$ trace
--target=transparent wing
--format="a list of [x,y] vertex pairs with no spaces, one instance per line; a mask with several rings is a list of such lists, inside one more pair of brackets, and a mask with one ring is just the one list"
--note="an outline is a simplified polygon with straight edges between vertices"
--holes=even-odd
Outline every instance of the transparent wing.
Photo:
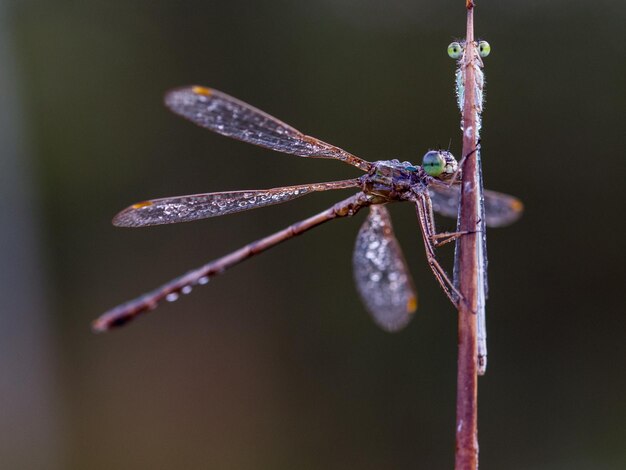
[[114,225],[124,227],[138,227],[185,222],[224,215],[253,209],[281,203],[301,197],[312,192],[356,187],[360,184],[358,179],[353,179],[333,182],[283,187],[265,190],[257,190],[208,193],[150,200],[137,203],[125,209],[116,215],[113,220]]
[[165,104],[170,110],[202,127],[209,129],[222,135],[277,151],[304,157],[330,158],[340,160],[366,171],[371,168],[371,164],[339,148],[312,137],[308,136],[264,112],[219,91],[198,86],[191,86],[173,90],[165,95]]
[[409,270],[398,242],[394,235],[389,213],[383,205],[373,205],[357,236],[353,257],[354,275],[357,289],[368,311],[376,323],[383,329],[390,332],[398,331],[408,324],[417,307],[417,296]]
[[[523,205],[521,201],[513,196],[493,191],[484,190],[484,202],[487,226],[492,227],[500,227],[509,225],[518,220],[522,214],[523,210]],[[460,201],[460,185],[451,186],[443,185],[430,185],[428,189],[432,202],[433,209],[437,212],[448,217],[457,218]]]

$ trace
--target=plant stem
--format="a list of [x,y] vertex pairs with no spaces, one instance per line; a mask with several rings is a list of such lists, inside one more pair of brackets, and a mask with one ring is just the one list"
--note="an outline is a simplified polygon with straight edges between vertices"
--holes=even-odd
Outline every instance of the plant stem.
[[[457,382],[455,470],[476,470],[478,466],[477,406],[477,331],[478,273],[479,266],[478,251],[481,235],[475,232],[480,225],[477,219],[479,200],[478,188],[480,184],[477,168],[477,115],[475,106],[475,76],[473,67],[465,65],[465,73],[463,113],[463,154],[466,158],[462,170],[462,187],[459,230],[470,232],[459,239],[459,290],[462,296],[458,308],[458,361]],[[472,0],[466,0],[467,16],[467,29],[465,47],[465,54],[472,58],[475,45],[474,40],[473,17],[474,4]]]

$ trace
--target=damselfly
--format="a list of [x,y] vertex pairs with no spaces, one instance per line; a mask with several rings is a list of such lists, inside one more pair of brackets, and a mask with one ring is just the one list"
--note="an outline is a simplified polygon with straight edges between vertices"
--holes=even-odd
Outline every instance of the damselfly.
[[[484,86],[485,82],[482,59],[490,54],[491,48],[487,41],[473,41],[469,43],[465,41],[451,43],[448,47],[448,55],[457,61],[457,67],[455,71],[455,84],[457,104],[461,113],[461,130],[475,136],[475,141],[480,142],[480,132],[482,128],[482,114],[484,103]],[[484,376],[487,366],[486,300],[488,295],[487,254],[485,203],[480,146],[475,150],[476,160],[476,173],[474,181],[479,182],[475,188],[478,193],[477,197],[479,202],[475,219],[479,223],[474,228],[481,238],[476,245],[478,263],[477,272],[477,303],[476,307],[477,321],[477,373]],[[454,284],[458,286],[459,257],[459,246],[457,242],[455,253]],[[475,129],[464,129],[465,114],[468,110],[473,113],[472,120],[475,124]],[[466,83],[472,87],[472,93],[467,95],[474,98],[469,108],[465,108]],[[472,73],[467,74],[469,68]],[[459,224],[456,230],[460,230]],[[473,76],[473,80],[468,79]]]
[[[450,217],[456,217],[459,203],[459,187],[452,177],[458,173],[458,163],[449,151],[431,150],[424,155],[421,166],[395,160],[368,162],[346,151],[303,133],[267,114],[219,91],[197,86],[175,89],[166,95],[165,104],[174,112],[202,127],[226,136],[274,150],[302,157],[335,159],[350,164],[365,172],[361,177],[347,180],[258,190],[219,192],[149,200],[132,205],[115,216],[114,225],[125,227],[137,227],[184,222],[234,213],[289,201],[314,192],[358,187],[358,192],[318,214],[303,220],[189,272],[137,298],[108,311],[93,323],[95,331],[104,331],[127,322],[139,315],[155,308],[162,300],[172,301],[236,264],[327,221],[356,214],[362,208],[369,207],[369,214],[358,232],[353,257],[354,276],[357,288],[366,308],[379,326],[388,331],[397,331],[408,323],[417,307],[417,296],[407,264],[395,236],[385,204],[398,201],[408,201],[415,206],[429,266],[446,294],[453,303],[458,302],[459,295],[453,283],[436,259],[435,248],[463,235],[459,233],[436,233],[433,210]],[[497,192],[485,191],[486,223],[490,226],[503,226],[514,222],[521,214],[522,205],[518,199]]]

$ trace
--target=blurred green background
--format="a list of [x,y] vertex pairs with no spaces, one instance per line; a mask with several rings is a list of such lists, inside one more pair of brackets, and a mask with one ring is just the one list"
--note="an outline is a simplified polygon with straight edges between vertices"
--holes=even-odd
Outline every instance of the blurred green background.
[[[396,228],[420,292],[420,311],[408,329],[392,336],[378,329],[363,310],[351,280],[351,249],[363,215],[325,225],[238,267],[207,286],[120,331],[98,337],[89,331],[90,321],[105,310],[187,270],[322,209],[347,193],[320,194],[263,210],[193,223],[134,230],[112,228],[110,218],[127,204],[151,197],[333,180],[358,175],[352,168],[332,161],[298,159],[229,140],[193,126],[164,109],[161,96],[172,87],[195,83],[215,87],[261,108],[304,131],[370,160],[397,158],[419,162],[426,149],[449,144],[460,154],[459,117],[453,94],[454,62],[445,54],[448,42],[465,34],[464,1],[348,0],[288,1],[8,0],[0,1],[0,302],[0,459],[3,469],[310,469],[453,468],[456,361],[456,316],[426,265],[414,211],[408,204],[391,207]],[[492,55],[486,59],[487,95],[483,140],[485,186],[520,196],[527,206],[524,218],[513,227],[490,231],[489,371],[479,384],[481,469],[626,469],[626,323],[624,304],[624,127],[626,60],[622,35],[626,17],[621,1],[482,1],[476,11],[476,34],[492,43]],[[449,267],[451,249],[440,249]]]

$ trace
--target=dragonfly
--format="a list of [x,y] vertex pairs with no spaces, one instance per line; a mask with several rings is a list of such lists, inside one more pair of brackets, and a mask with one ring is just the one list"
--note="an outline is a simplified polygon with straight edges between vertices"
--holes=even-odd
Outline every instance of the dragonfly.
[[[472,68],[474,80],[470,85],[473,89],[474,102],[472,103],[471,110],[475,115],[476,129],[472,130],[475,134],[476,140],[480,143],[480,132],[482,128],[482,114],[484,103],[484,86],[485,82],[483,70],[483,59],[491,53],[491,45],[485,40],[480,41],[473,41],[470,48],[465,41],[453,42],[447,47],[448,55],[457,61],[457,66],[455,72],[455,87],[457,103],[462,116],[461,123],[461,130],[465,131],[463,121],[465,97],[466,75],[468,68]],[[486,219],[486,196],[483,185],[480,144],[476,150],[476,176],[478,196],[480,202],[477,208],[476,220],[479,221],[476,230],[479,234],[481,240],[476,244],[477,258],[479,263],[477,284],[478,288],[477,309],[477,373],[484,376],[487,366],[486,300],[488,295],[487,264]],[[458,242],[455,251],[455,258],[453,278],[455,286],[458,286],[459,258],[459,247]],[[461,229],[458,224],[457,230]],[[458,220],[460,223],[460,212]]]
[[[184,222],[225,215],[287,202],[316,192],[354,188],[356,193],[325,210],[190,271],[149,292],[109,310],[92,323],[96,333],[110,330],[154,309],[164,301],[173,301],[235,265],[287,240],[331,220],[353,216],[362,209],[368,208],[369,212],[357,235],[352,260],[357,290],[367,310],[377,325],[389,332],[398,331],[408,324],[417,308],[417,293],[403,253],[394,233],[387,203],[406,201],[414,205],[428,264],[447,297],[455,304],[460,300],[457,289],[436,258],[436,248],[459,237],[462,233],[437,233],[433,212],[456,218],[460,197],[459,184],[452,179],[459,172],[457,159],[447,150],[429,150],[423,157],[421,165],[395,159],[369,162],[333,145],[307,135],[254,107],[217,90],[199,86],[189,86],[169,91],[165,97],[165,105],[172,111],[198,125],[222,135],[277,151],[301,157],[334,159],[355,167],[364,172],[361,176],[348,180],[280,187],[271,189],[229,191],[161,198],[135,203],[114,216],[113,224],[122,227],[141,227]],[[492,191],[485,191],[486,223],[493,227],[509,225],[520,217],[521,203],[516,197]]]

